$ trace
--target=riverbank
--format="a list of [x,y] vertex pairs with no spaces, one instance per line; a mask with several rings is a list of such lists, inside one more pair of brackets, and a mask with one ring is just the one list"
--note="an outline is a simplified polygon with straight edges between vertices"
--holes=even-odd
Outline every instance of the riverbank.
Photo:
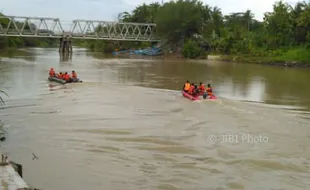
[[31,189],[22,177],[22,166],[13,162],[7,160],[7,155],[4,154],[0,152],[1,159],[0,162],[0,180],[2,181],[1,186],[0,184],[1,189],[13,190],[20,189],[31,190]]
[[[201,56],[191,60],[210,60],[230,62],[240,62],[254,64],[258,64],[274,66],[289,67],[291,67],[310,68],[310,62],[304,61],[296,61],[286,60],[285,58],[279,57],[263,57],[243,55],[227,55],[209,54],[211,55]],[[138,58],[153,59],[176,60],[189,60],[183,56],[181,52],[166,52],[162,55],[154,56],[141,55],[137,55],[123,54],[113,56],[111,52],[107,54],[111,54],[111,57],[126,58]],[[25,55],[30,53],[28,52],[23,51],[23,48],[19,49],[13,48],[9,49],[7,50],[9,51],[4,51],[0,52],[0,57],[11,57],[15,55]],[[90,51],[93,52],[95,51]],[[99,50],[98,53],[100,52]]]
[[254,64],[258,64],[274,66],[291,67],[295,67],[310,68],[310,63],[306,61],[294,61],[286,60],[282,58],[276,57],[258,57],[234,55],[209,55],[208,58],[210,60],[217,60],[231,62],[240,62]]

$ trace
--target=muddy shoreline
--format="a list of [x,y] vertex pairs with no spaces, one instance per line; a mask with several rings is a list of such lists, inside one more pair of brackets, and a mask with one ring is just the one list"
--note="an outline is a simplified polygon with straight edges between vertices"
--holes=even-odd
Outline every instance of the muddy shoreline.
[[[259,57],[243,57],[239,56],[221,55],[209,55],[205,57],[201,57],[191,60],[210,60],[228,62],[235,62],[253,64],[268,65],[270,66],[287,67],[310,68],[310,63],[303,62],[297,61],[288,61],[276,60],[271,58]],[[132,58],[145,58],[154,59],[175,60],[189,60],[191,59],[184,58],[181,54],[177,54],[173,53],[174,54],[166,54],[158,56],[152,56],[132,55],[124,55],[126,54],[115,56],[118,57],[127,58],[131,57]]]

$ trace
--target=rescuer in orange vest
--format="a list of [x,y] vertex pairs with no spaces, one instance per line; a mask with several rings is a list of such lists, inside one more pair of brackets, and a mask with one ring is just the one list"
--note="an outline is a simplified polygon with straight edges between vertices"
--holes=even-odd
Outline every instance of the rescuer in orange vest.
[[183,87],[183,90],[186,92],[188,92],[190,88],[191,85],[189,81],[186,81],[186,82]]
[[49,72],[49,76],[51,77],[55,77],[56,74],[53,68],[51,68]]

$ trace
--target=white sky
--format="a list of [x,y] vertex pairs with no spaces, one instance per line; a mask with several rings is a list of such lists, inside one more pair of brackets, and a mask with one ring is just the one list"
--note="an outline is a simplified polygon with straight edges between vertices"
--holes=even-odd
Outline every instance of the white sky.
[[[118,13],[125,11],[131,11],[136,6],[143,3],[147,3],[156,2],[153,0],[69,0],[6,0],[0,0],[0,11],[7,15],[16,16],[37,16],[59,18],[63,21],[70,21],[74,19],[100,20],[107,21],[111,21],[116,20]],[[207,3],[212,6],[217,6],[222,9],[223,14],[227,14],[233,12],[240,12],[249,9],[254,13],[256,19],[262,20],[264,13],[272,10],[272,6],[275,1],[273,0],[210,0],[206,1],[202,1]],[[298,0],[290,0],[289,4],[295,4]]]

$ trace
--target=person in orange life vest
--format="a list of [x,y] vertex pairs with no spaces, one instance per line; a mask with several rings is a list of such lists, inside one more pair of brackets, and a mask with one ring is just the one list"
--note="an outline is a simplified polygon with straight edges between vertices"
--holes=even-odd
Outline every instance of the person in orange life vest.
[[75,71],[72,71],[71,77],[74,79],[77,79],[77,75]]
[[212,88],[210,84],[208,84],[206,90],[208,96],[212,96],[213,95],[212,90]]
[[201,82],[200,81],[199,89],[200,93],[204,93],[205,91],[205,85]]
[[187,80],[183,87],[183,91],[188,92],[189,90],[191,85],[188,80]]
[[49,72],[49,76],[52,77],[54,77],[56,74],[53,68],[51,68]]
[[64,80],[66,81],[70,81],[70,77],[68,73],[66,72],[64,76]]
[[192,94],[195,87],[194,83],[192,83],[188,91],[189,94]]
[[197,88],[197,85],[194,85],[194,89],[192,91],[192,95],[195,96],[199,96],[199,92],[200,93],[198,86]]
[[68,76],[68,73],[66,72],[62,74],[62,79],[65,80],[67,74]]
[[57,78],[60,79],[62,79],[62,72],[61,72],[57,74]]

